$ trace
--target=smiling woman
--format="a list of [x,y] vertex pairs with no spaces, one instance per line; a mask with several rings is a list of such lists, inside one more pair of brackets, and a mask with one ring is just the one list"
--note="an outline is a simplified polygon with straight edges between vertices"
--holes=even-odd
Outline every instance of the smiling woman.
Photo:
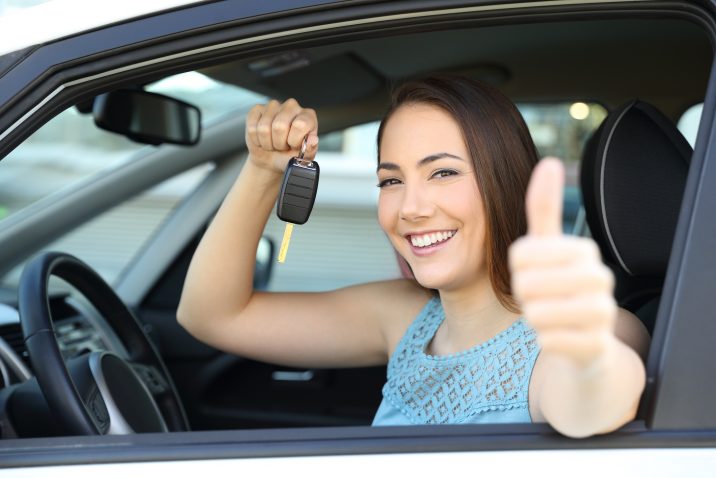
[[[461,77],[430,77],[399,88],[378,132],[379,222],[396,250],[410,265],[415,279],[371,283],[323,293],[261,293],[253,291],[254,251],[273,204],[288,157],[304,153],[311,160],[318,149],[317,114],[292,99],[255,106],[248,114],[245,138],[249,151],[247,163],[194,254],[179,306],[178,319],[197,338],[226,351],[269,362],[301,367],[344,367],[388,363],[388,380],[373,425],[548,421],[566,435],[583,436],[610,431],[634,418],[645,380],[643,363],[632,347],[643,353],[649,340],[635,317],[623,312],[616,327],[617,308],[611,295],[613,280],[591,240],[561,237],[562,171],[549,162],[538,168],[528,203],[529,217],[525,218],[525,189],[537,156],[527,128],[514,105],[494,88]],[[510,287],[507,259],[508,246],[525,232],[528,218],[532,234],[511,249],[516,302]],[[539,252],[542,261],[531,262],[526,251]]]

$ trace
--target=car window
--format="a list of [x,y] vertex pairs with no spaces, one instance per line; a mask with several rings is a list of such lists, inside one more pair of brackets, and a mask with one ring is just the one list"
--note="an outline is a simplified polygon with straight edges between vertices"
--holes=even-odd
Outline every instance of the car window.
[[527,124],[538,151],[539,157],[555,156],[563,160],[566,171],[563,211],[563,232],[568,233],[581,234],[584,226],[584,218],[579,180],[579,167],[586,141],[608,115],[606,109],[597,103],[581,102],[550,104],[546,103],[536,104],[517,104]]
[[695,145],[697,133],[703,109],[703,103],[699,103],[686,110],[680,118],[677,124],[677,127],[687,140],[693,149]]
[[[133,142],[122,136],[99,129],[94,124],[91,115],[83,115],[75,107],[65,110],[46,124],[3,159],[0,180],[0,225],[4,219],[45,197],[74,185],[104,171],[124,165],[136,158],[140,150],[152,147]],[[165,94],[191,103],[199,107],[202,113],[202,124],[207,125],[223,115],[261,100],[263,97],[247,90],[214,81],[199,73],[191,72],[169,77],[147,87],[148,91]]]
[[[211,170],[211,165],[204,164],[165,181],[139,195],[108,210],[42,248],[43,251],[61,251],[74,255],[87,263],[110,284],[114,282],[147,240],[157,229],[183,197],[190,193]],[[2,280],[2,285],[13,287],[17,286],[24,263],[11,270]]]
[[[286,262],[275,266],[269,288],[274,291],[303,290],[328,290],[358,283],[400,277],[400,270],[392,247],[377,223],[376,141],[378,122],[373,122],[320,136],[317,160],[322,171],[314,210],[308,222],[294,229]],[[557,156],[564,160],[567,170],[563,226],[565,232],[573,232],[577,224],[581,205],[581,196],[578,183],[578,168],[585,142],[606,116],[606,111],[600,104],[580,103],[524,104],[518,106],[526,121],[541,156]],[[282,238],[285,224],[272,214],[264,232],[278,247]]]
[[[69,190],[137,159],[154,147],[133,142],[122,136],[99,129],[94,123],[91,115],[81,113],[73,107],[62,112],[46,124],[3,159],[0,180],[0,228],[3,221],[48,196]],[[60,250],[75,254],[95,268],[111,284],[145,241],[179,200],[187,194],[208,172],[208,167],[199,167],[161,184],[131,200],[104,213],[51,244],[44,249]],[[191,72],[172,76],[147,86],[146,90],[171,96],[196,105],[201,110],[203,126],[210,125],[226,114],[244,110],[248,105],[264,100],[262,96],[241,88],[217,82],[199,73]],[[19,278],[22,265],[13,270],[2,279],[3,285],[14,286]]]

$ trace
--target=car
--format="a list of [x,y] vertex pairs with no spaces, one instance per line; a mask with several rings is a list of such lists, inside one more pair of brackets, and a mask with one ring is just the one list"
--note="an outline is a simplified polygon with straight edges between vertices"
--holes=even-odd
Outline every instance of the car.
[[[478,473],[588,475],[710,476],[716,468],[716,324],[714,317],[716,172],[714,118],[716,79],[712,74],[716,33],[715,1],[607,0],[404,0],[302,0],[275,2],[227,0],[162,4],[161,8],[94,17],[40,39],[30,28],[16,28],[0,63],[0,476],[178,473],[356,475],[397,472],[418,476],[475,468]],[[636,420],[609,434],[574,441],[544,424],[370,427],[385,379],[385,367],[329,370],[291,369],[224,353],[195,340],[176,322],[176,311],[188,265],[197,243],[245,160],[244,125],[247,109],[270,98],[294,98],[316,110],[319,116],[321,180],[315,209],[308,223],[296,228],[285,264],[274,264],[284,224],[272,217],[257,252],[256,288],[270,290],[324,290],[402,275],[400,264],[375,219],[376,124],[388,104],[390,88],[401,81],[437,72],[468,76],[496,85],[519,106],[541,155],[558,155],[567,167],[564,232],[594,237],[617,279],[616,299],[645,323],[652,337],[647,366],[647,386]]]

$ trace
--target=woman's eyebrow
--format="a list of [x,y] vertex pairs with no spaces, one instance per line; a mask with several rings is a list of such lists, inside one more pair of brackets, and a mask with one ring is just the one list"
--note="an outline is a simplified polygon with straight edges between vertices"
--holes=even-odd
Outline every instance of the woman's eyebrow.
[[377,167],[376,171],[380,171],[382,169],[389,170],[393,171],[398,170],[401,168],[396,164],[394,163],[380,162]]
[[[464,159],[458,156],[445,152],[440,153],[432,154],[418,161],[418,167],[424,166],[424,165],[442,158],[451,158],[459,160],[464,161]],[[391,170],[399,170],[400,168],[397,164],[393,163],[386,162],[382,162],[377,166],[377,171],[382,169]]]
[[436,153],[437,154],[430,155],[417,162],[418,166],[422,166],[433,161],[444,158],[450,158],[457,159],[463,161],[463,158],[446,152]]

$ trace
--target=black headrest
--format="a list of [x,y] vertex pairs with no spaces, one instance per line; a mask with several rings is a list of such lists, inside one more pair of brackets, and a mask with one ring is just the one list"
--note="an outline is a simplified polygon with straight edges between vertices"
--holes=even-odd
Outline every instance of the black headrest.
[[582,164],[581,181],[587,221],[593,237],[600,247],[605,261],[619,268],[629,275],[664,276],[668,262],[692,152],[690,145],[668,118],[651,105],[635,100],[611,112],[587,144]]

